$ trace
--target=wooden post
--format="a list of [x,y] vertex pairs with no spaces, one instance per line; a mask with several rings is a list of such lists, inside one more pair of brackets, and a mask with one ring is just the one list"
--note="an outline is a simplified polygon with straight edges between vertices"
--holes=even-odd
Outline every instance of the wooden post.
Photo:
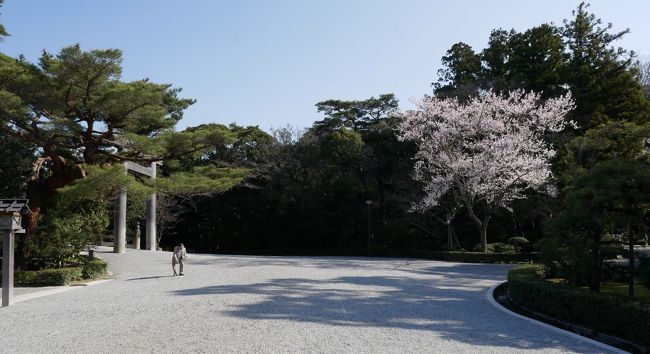
[[628,296],[632,298],[635,296],[634,285],[635,265],[634,242],[633,234],[631,229],[629,229],[628,239],[629,237],[628,243],[629,271]]
[[[153,192],[148,201],[147,207],[146,228],[146,244],[147,250],[155,251],[157,249],[156,224],[156,204],[157,196]],[[152,162],[150,166],[150,177],[155,180],[156,177],[156,168],[157,162]]]
[[116,231],[116,236],[114,240],[114,253],[125,253],[126,243],[126,220],[127,198],[127,194],[124,189],[119,196],[117,205],[118,209]]
[[137,223],[134,235],[133,248],[139,250],[140,248],[140,238],[141,234],[140,227],[139,223]]
[[14,232],[10,230],[2,230],[3,246],[3,267],[2,290],[2,307],[6,307],[12,304],[14,278]]

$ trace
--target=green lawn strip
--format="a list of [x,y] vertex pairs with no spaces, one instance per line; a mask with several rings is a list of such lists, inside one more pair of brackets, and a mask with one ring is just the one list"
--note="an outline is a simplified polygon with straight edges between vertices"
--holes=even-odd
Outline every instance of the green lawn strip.
[[[634,298],[630,299],[628,295],[628,282],[601,282],[601,293],[613,295],[646,304],[650,304],[650,289],[642,284],[635,284],[634,290],[635,294]],[[563,285],[567,282],[562,278],[549,278],[544,280],[551,283]],[[585,286],[583,287],[575,287],[576,289],[580,289],[584,291],[591,291]]]

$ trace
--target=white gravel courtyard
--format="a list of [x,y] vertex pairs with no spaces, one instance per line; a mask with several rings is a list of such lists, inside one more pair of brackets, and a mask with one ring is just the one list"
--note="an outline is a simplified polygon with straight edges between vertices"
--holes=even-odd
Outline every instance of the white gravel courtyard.
[[553,353],[566,352],[589,353],[603,352],[601,348],[511,316],[494,308],[486,299],[486,289],[504,280],[510,265],[480,265],[397,259],[325,257],[259,257],[251,256],[191,255],[182,278],[171,278],[171,253],[128,250],[126,255],[112,254],[104,247],[98,255],[107,260],[115,280],[91,287],[84,287],[19,303],[0,310],[0,352],[7,353],[139,353],[186,353],[190,352],[259,353],[509,353],[524,352]]

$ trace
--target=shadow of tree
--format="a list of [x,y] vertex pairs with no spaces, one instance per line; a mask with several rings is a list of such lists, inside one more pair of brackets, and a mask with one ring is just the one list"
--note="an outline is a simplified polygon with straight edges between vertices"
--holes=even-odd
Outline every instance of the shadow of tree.
[[[282,320],[356,327],[361,326],[426,331],[449,340],[459,341],[479,346],[496,346],[518,350],[560,347],[567,341],[572,341],[572,350],[584,353],[593,353],[595,347],[570,339],[559,341],[557,335],[553,336],[539,327],[510,317],[491,307],[484,298],[486,288],[493,282],[495,276],[479,272],[480,265],[467,265],[463,264],[439,269],[419,269],[413,277],[347,276],[321,280],[298,278],[282,278],[260,283],[240,285],[219,285],[172,291],[175,296],[220,296],[248,294],[259,301],[235,305],[229,310],[225,311],[225,315],[255,320]],[[434,277],[422,277],[423,273]],[[502,277],[503,270],[497,269]]]

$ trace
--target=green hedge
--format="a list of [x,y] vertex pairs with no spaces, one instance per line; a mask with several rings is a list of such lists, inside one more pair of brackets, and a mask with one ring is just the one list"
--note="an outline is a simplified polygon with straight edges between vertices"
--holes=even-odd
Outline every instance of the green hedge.
[[381,252],[377,256],[398,257],[404,257],[419,258],[435,260],[455,262],[478,263],[507,263],[534,262],[538,260],[538,253],[494,253],[472,252],[450,251],[406,251],[393,250]]
[[19,271],[14,274],[14,286],[59,286],[68,284],[73,281],[77,281],[82,279],[82,267],[72,267],[70,268],[48,269],[37,271]]
[[[415,258],[456,262],[479,263],[507,263],[536,262],[538,259],[538,253],[489,253],[457,251],[428,251],[406,250],[396,250],[375,248],[371,250],[371,257]],[[367,249],[351,249],[341,250],[319,249],[293,249],[289,250],[277,249],[268,249],[266,250],[250,250],[246,251],[236,250],[220,250],[217,254],[255,255],[278,256],[367,256],[368,252]]]
[[81,268],[82,266],[82,277],[85,279],[96,279],[101,278],[107,274],[107,263],[101,259],[95,258],[91,259],[86,257],[83,262]]
[[508,275],[508,295],[514,303],[563,321],[583,326],[602,333],[616,336],[650,348],[650,307],[627,299],[606,294],[593,292],[564,285],[555,284],[544,281],[545,269],[543,265],[523,265],[510,271]]
[[35,271],[17,271],[14,275],[14,286],[28,287],[47,286],[58,286],[67,285],[71,282],[86,279],[97,279],[106,275],[107,271],[107,262],[97,258],[91,259],[86,257],[81,259],[80,266],[55,269],[47,269]]

